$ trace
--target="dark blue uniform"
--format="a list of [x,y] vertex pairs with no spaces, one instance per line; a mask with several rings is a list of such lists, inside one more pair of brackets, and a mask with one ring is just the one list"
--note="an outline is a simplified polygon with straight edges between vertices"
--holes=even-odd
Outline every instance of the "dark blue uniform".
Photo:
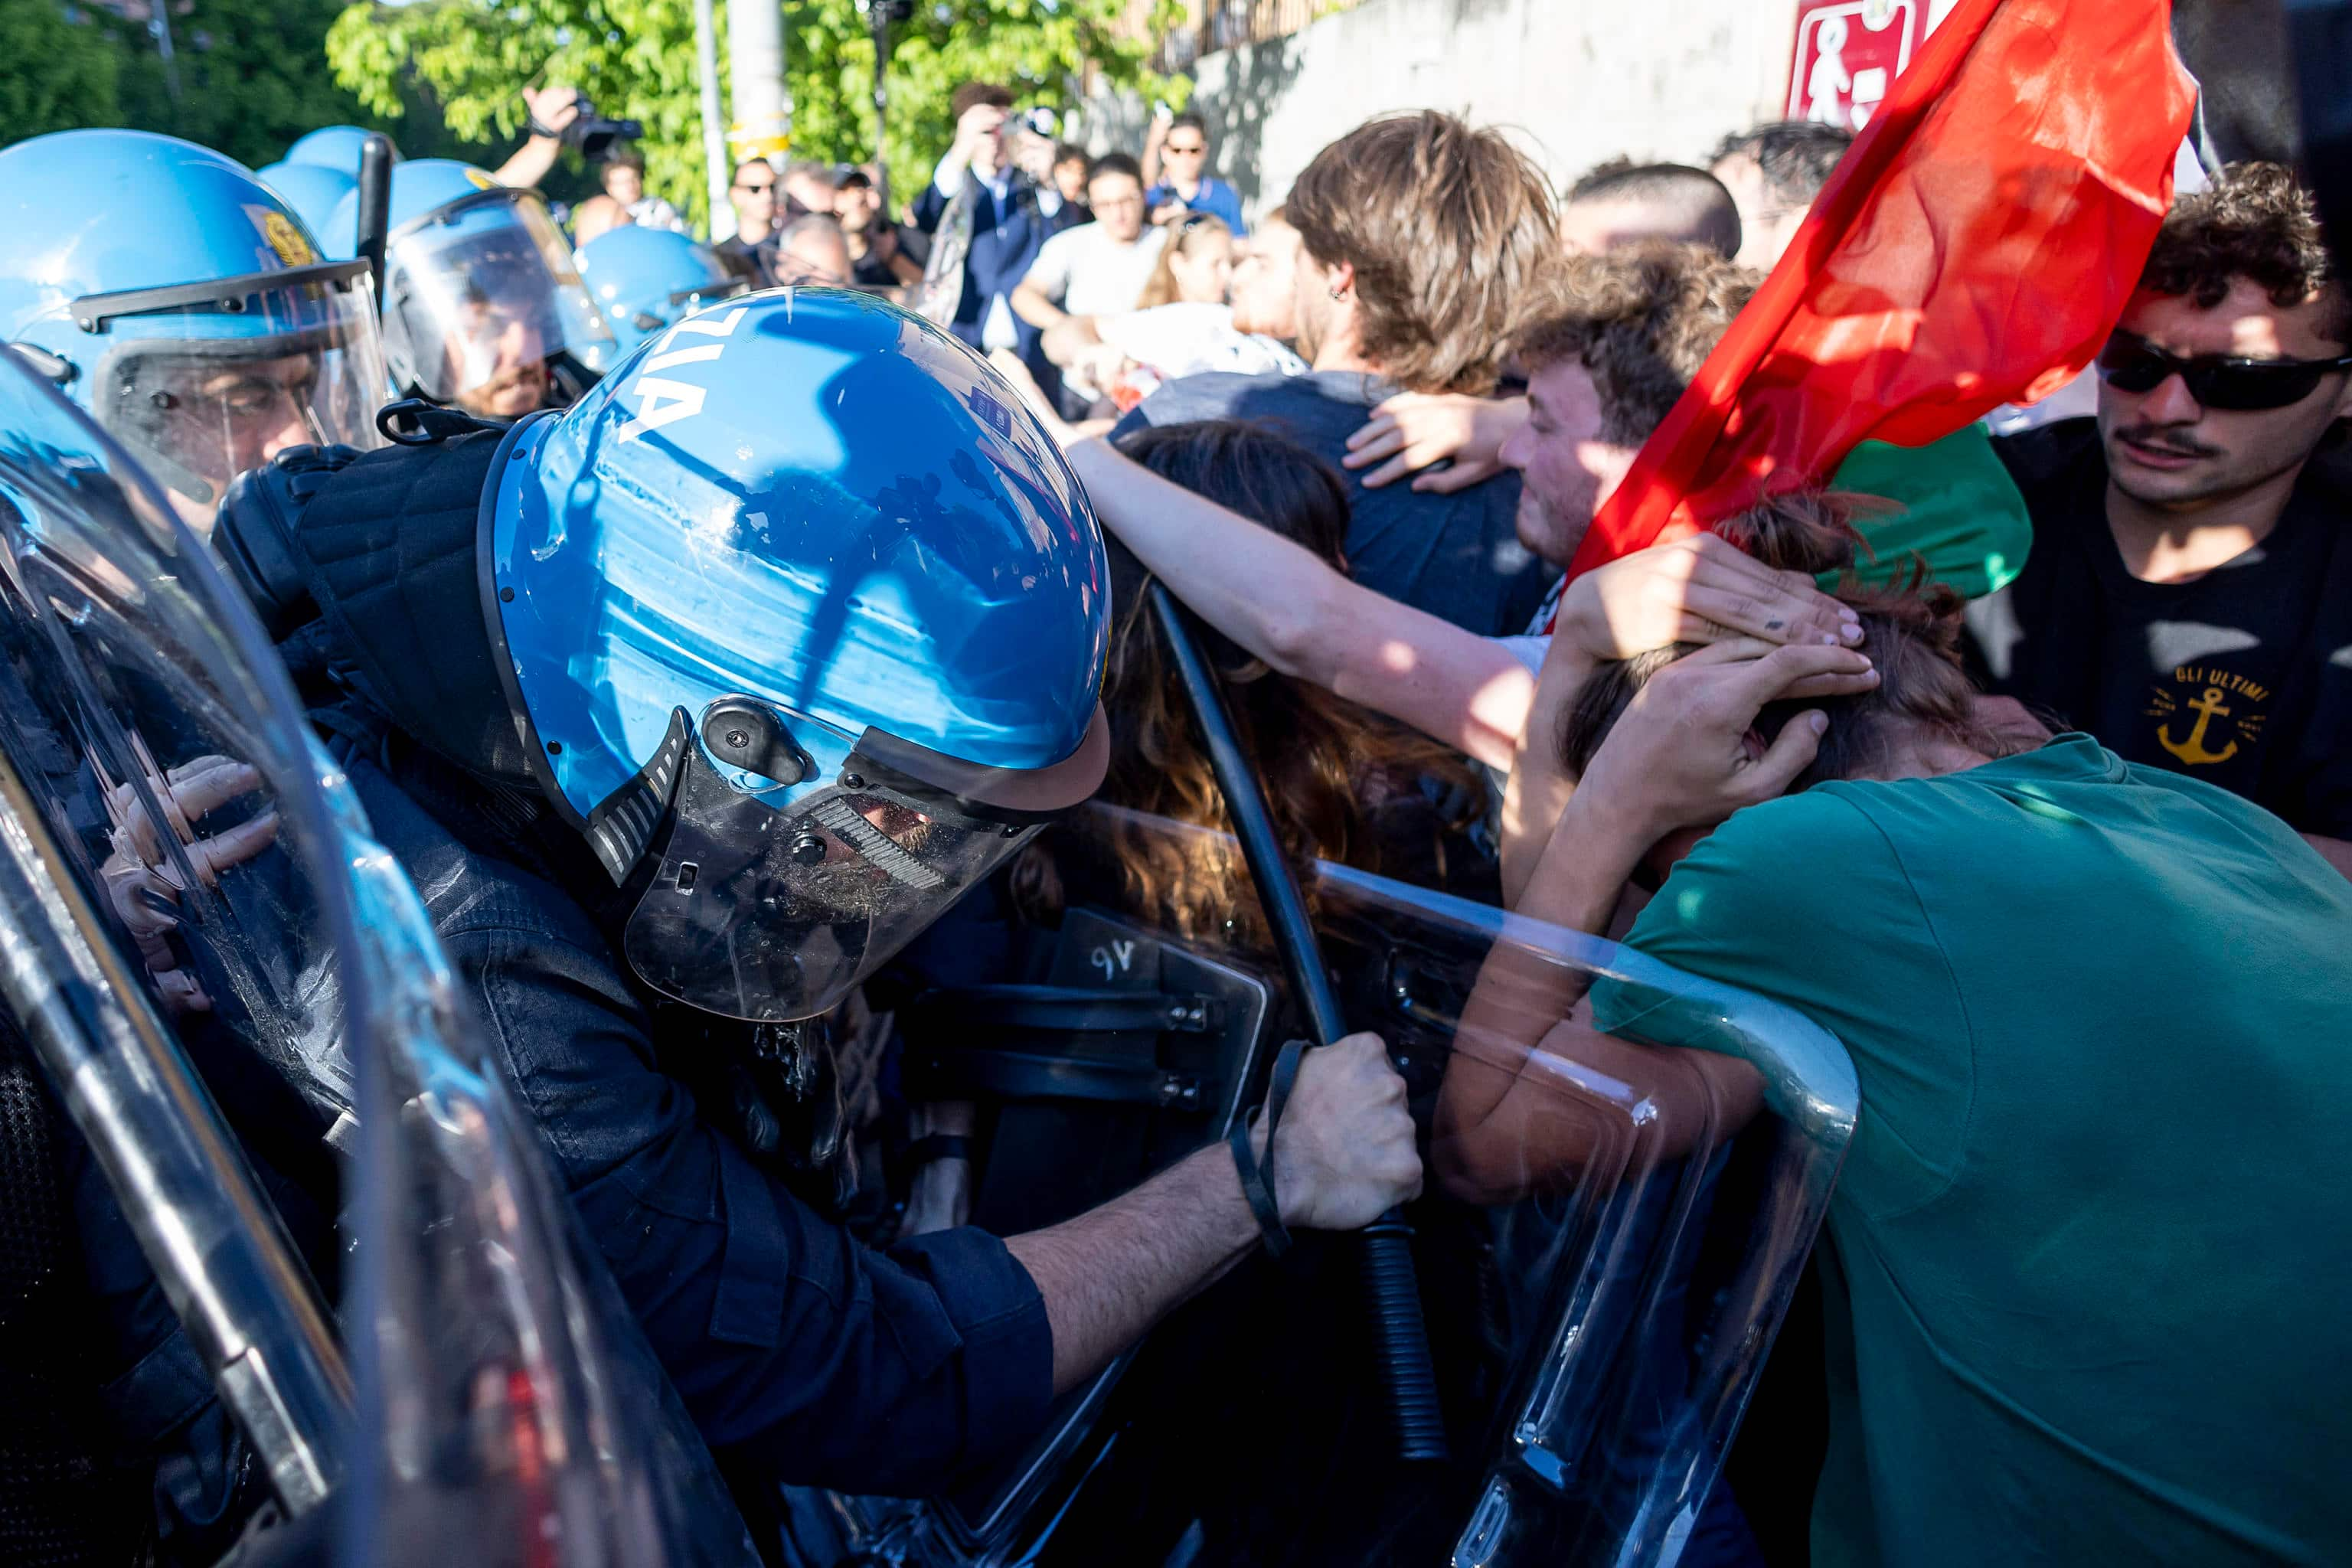
[[1051,1336],[1038,1289],[999,1238],[967,1227],[873,1251],[803,1203],[700,1112],[691,1090],[658,1065],[653,1014],[590,913],[555,881],[571,871],[548,857],[560,833],[587,872],[599,876],[575,834],[547,820],[543,807],[486,794],[430,757],[414,753],[397,763],[398,781],[362,759],[350,763],[351,777],[377,833],[421,892],[458,979],[534,1116],[568,1192],[662,1363],[713,1448],[751,1451],[772,1479],[874,1494],[937,1491],[968,1463],[1034,1436],[1051,1396]]

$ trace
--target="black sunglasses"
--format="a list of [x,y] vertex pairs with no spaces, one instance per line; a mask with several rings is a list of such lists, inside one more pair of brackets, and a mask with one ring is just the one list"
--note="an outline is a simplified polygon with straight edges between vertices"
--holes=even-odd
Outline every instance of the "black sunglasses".
[[2096,359],[2097,373],[2105,383],[2126,394],[2149,394],[2176,374],[2181,377],[2191,397],[2204,409],[2222,411],[2262,411],[2287,407],[2306,398],[2327,374],[2352,369],[2352,355],[2330,360],[2263,360],[2221,356],[2181,357],[2158,348],[2135,334],[2117,330]]
[[735,188],[752,194],[762,194],[775,190],[775,184],[770,183],[754,184],[746,183],[739,183]]

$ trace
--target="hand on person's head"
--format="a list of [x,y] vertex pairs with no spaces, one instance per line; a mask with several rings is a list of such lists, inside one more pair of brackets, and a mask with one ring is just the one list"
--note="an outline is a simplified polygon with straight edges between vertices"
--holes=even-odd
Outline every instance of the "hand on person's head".
[[1636,552],[1578,577],[1563,595],[1558,629],[1593,659],[1620,659],[1681,642],[1712,643],[1742,637],[1771,644],[1856,645],[1863,639],[1859,618],[1852,609],[1820,590],[1813,579],[1801,573],[1769,569],[1711,531]]
[[[1369,421],[1349,437],[1342,466],[1354,470],[1380,465],[1361,479],[1365,489],[1378,489],[1417,472],[1412,487],[1416,491],[1444,494],[1467,489],[1502,471],[1499,455],[1503,444],[1528,415],[1525,398],[1494,399],[1458,395],[1429,395],[1404,393],[1380,403]],[[1442,461],[1450,466],[1433,472],[1421,472]]]
[[1367,1226],[1387,1210],[1420,1195],[1423,1174],[1404,1082],[1391,1064],[1380,1036],[1361,1032],[1305,1054],[1287,1105],[1273,1134],[1269,1173],[1286,1226],[1348,1231]]
[[1819,710],[1798,715],[1767,746],[1753,728],[1761,710],[1774,701],[1865,692],[1878,681],[1868,658],[1856,649],[1818,645],[1776,645],[1750,637],[1713,643],[1669,664],[1644,682],[1616,721],[1578,782],[1573,809],[1601,816],[1652,843],[1682,827],[1713,826],[1740,808],[1781,795],[1814,759],[1827,720]]
[[552,84],[538,89],[525,89],[523,96],[530,116],[550,132],[559,134],[578,120],[581,112],[579,89],[566,85]]

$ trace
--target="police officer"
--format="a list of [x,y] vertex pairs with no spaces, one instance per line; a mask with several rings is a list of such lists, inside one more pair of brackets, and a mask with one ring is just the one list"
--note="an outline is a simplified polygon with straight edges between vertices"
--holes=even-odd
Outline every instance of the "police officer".
[[230,479],[290,447],[327,443],[379,446],[373,420],[386,387],[365,266],[325,260],[309,227],[248,170],[224,156],[177,139],[131,131],[90,129],[36,137],[0,154],[0,337],[131,449],[192,524],[204,532]]
[[[582,285],[567,244],[538,192],[505,186],[482,169],[447,159],[416,159],[395,164],[391,180],[383,333],[394,384],[403,391],[487,416],[509,417],[572,402],[613,363],[614,340]],[[358,254],[359,195],[355,188],[340,202],[323,240],[331,252],[346,257]]]
[[[1403,1086],[1369,1035],[1308,1056],[1283,1120],[1239,1154],[1213,1146],[1076,1220],[1005,1241],[965,1227],[872,1249],[830,1216],[846,1110],[827,1022],[879,964],[1101,780],[1108,752],[1098,694],[1110,617],[1103,547],[1077,484],[1034,422],[974,353],[911,316],[852,291],[803,289],[724,301],[682,320],[567,412],[357,459],[324,479],[290,463],[247,481],[221,535],[225,555],[293,648],[349,697],[324,719],[378,835],[423,890],[465,996],[477,1008],[621,1289],[706,1436],[744,1473],[872,1493],[923,1493],[1036,1432],[1055,1394],[1077,1384],[1257,1243],[1265,1224],[1352,1229],[1420,1188]],[[1255,1213],[1239,1166],[1264,1158],[1274,1213]]]
[[745,282],[730,271],[716,251],[681,233],[626,224],[593,238],[578,249],[580,277],[616,340],[615,361],[702,305],[744,291]]

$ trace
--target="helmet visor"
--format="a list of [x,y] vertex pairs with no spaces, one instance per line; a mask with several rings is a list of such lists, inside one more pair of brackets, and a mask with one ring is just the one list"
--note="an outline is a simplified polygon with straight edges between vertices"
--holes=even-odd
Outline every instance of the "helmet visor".
[[96,417],[159,479],[192,524],[206,527],[229,480],[291,446],[342,444],[366,449],[383,444],[373,421],[388,388],[372,301],[363,274],[351,286],[321,281],[271,285],[271,273],[215,286],[209,301],[109,320],[110,346],[100,360],[91,402]]
[[435,400],[461,404],[479,413],[513,416],[542,406],[552,357],[564,353],[592,373],[601,374],[613,358],[613,339],[575,271],[568,247],[537,196],[499,189],[452,205],[393,238],[384,310],[384,334],[395,372]]
[[822,1015],[1063,812],[1087,799],[1100,782],[1108,756],[1108,728],[1098,709],[1093,727],[1074,755],[1051,768],[1016,774],[971,767],[869,729],[824,787],[781,801],[784,789],[748,790],[683,734],[683,710],[672,737],[686,743],[666,843],[624,933],[624,953],[643,981],[666,995],[708,1012],[750,1020],[783,1021]]

